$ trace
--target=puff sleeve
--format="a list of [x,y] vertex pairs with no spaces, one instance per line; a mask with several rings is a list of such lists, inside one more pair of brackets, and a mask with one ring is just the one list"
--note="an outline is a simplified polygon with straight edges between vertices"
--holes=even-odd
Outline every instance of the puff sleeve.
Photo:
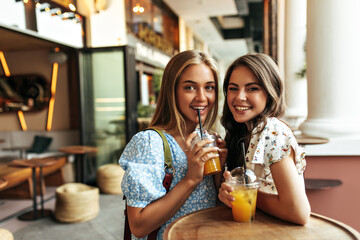
[[[270,165],[280,161],[288,156],[289,156],[292,147],[295,153],[295,166],[299,175],[302,175],[306,167],[305,154],[306,154],[303,148],[299,146],[290,128],[286,124],[275,118],[268,118],[267,123],[262,132],[253,135],[251,139],[246,158],[247,165],[254,170],[262,183],[259,188],[268,193],[277,193],[272,177],[270,169]],[[260,130],[262,126],[261,124],[257,129],[254,130],[255,132]]]
[[136,134],[128,144],[120,158],[119,163],[124,170],[125,171],[121,185],[123,192],[127,199],[127,205],[134,207],[144,207],[153,201],[165,195],[166,191],[162,184],[165,175],[164,168],[164,157],[163,142],[160,136],[154,131],[144,131]]

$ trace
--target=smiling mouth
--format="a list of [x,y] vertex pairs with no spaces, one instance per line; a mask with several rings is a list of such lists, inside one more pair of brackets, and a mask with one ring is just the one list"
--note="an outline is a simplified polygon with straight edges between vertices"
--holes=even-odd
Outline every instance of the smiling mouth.
[[196,110],[200,110],[201,111],[205,109],[206,107],[203,106],[201,107],[192,106],[193,109]]
[[239,111],[243,111],[251,109],[251,107],[235,107],[235,109]]

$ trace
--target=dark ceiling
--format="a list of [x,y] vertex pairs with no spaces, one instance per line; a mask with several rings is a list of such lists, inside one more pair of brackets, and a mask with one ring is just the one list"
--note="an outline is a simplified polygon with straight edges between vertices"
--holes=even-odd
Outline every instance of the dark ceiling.
[[262,41],[263,31],[263,1],[253,1],[235,0],[236,6],[237,6],[238,14],[229,16],[221,16],[225,21],[227,17],[232,19],[237,18],[244,22],[244,26],[229,28],[224,27],[219,20],[219,17],[210,17],[211,20],[216,28],[224,39],[235,39],[250,38],[254,41]]
[[53,49],[56,47],[60,47],[63,49],[67,47],[61,45],[38,37],[34,35],[28,34],[18,31],[10,29],[4,28],[0,26],[0,51],[8,52],[13,51],[35,50],[40,49],[49,49],[47,50]]

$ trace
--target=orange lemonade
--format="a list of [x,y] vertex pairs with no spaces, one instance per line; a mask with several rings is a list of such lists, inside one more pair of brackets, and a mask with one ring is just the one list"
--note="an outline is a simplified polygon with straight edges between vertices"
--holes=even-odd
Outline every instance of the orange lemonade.
[[220,160],[219,157],[217,157],[207,160],[204,166],[204,175],[209,175],[214,174],[220,172],[221,172]]
[[235,221],[242,222],[250,222],[254,220],[256,207],[257,194],[258,188],[258,184],[252,184],[248,185],[242,184],[244,185],[239,185],[233,186],[234,190],[231,194],[231,195],[235,197],[235,201],[232,202],[232,210],[233,218]]

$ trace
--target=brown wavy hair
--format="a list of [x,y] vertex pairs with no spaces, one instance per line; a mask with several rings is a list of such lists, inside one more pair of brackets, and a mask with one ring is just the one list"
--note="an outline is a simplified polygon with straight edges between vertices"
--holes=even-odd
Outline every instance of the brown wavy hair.
[[[268,55],[261,53],[250,53],[236,59],[229,67],[226,73],[223,86],[223,90],[225,97],[225,101],[223,109],[223,115],[221,118],[221,123],[224,127],[226,131],[226,142],[230,145],[239,143],[239,141],[244,141],[247,150],[253,130],[259,123],[264,122],[264,127],[266,126],[266,117],[281,117],[284,113],[285,109],[284,90],[283,81],[279,72],[278,67],[274,60]],[[251,70],[267,94],[267,102],[263,112],[246,124],[236,122],[229,108],[227,101],[227,92],[230,79],[232,72],[240,66],[244,66]],[[229,146],[229,152],[228,159],[233,155]],[[260,129],[260,132],[264,129]],[[232,149],[235,145],[231,147]]]

